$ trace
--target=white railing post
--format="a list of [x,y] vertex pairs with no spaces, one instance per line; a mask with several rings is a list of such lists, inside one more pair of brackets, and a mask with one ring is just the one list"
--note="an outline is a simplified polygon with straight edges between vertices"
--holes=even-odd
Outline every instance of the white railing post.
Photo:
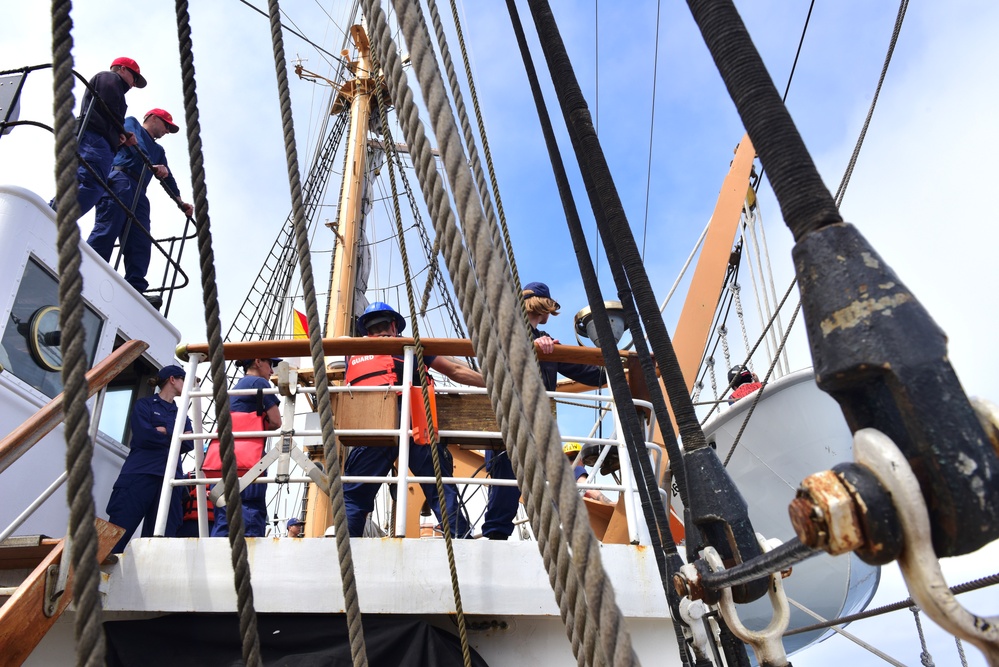
[[184,385],[181,395],[176,419],[171,437],[169,453],[167,460],[157,513],[154,536],[164,536],[168,518],[170,501],[173,490],[176,485],[174,477],[179,460],[183,434],[187,416],[191,401],[190,395],[196,380],[196,371],[198,359],[201,355],[193,354],[188,361]]
[[[631,463],[626,448],[623,444],[623,429],[617,404],[612,400],[612,412],[618,444],[618,456],[625,503],[626,518],[629,536],[629,541],[633,544],[643,543],[643,536],[647,535],[647,531],[642,531],[637,520],[635,498],[635,485],[634,472],[631,467]],[[608,388],[613,399],[613,391],[609,386]],[[644,542],[648,544],[648,538]]]
[[[199,537],[209,537],[207,501],[207,484],[196,484],[196,491],[198,522],[198,531]],[[195,434],[203,433],[204,416],[202,405],[202,396],[198,395],[191,400],[193,430]],[[194,446],[195,464],[194,472],[196,479],[205,479],[202,469],[206,448],[204,439],[193,439]],[[199,354],[192,354],[188,366],[188,375],[196,374],[198,364],[205,359],[205,355]]]
[[[411,390],[414,364],[414,348],[406,347],[404,351],[403,378],[396,378],[402,386],[403,395],[401,401],[400,412],[398,467],[398,482],[396,492],[396,537],[406,537],[409,466],[410,421],[411,413],[409,395]],[[445,501],[440,499],[443,508]]]

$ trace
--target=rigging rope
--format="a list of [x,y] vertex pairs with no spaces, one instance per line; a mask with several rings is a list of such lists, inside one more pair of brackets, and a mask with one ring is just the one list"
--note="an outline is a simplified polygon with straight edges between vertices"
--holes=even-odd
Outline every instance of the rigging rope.
[[[651,343],[684,445],[684,450],[689,453],[706,448],[707,444],[699,425],[668,333],[656,303],[654,293],[614,184],[585,102],[557,30],[550,6],[545,0],[531,0],[530,5],[546,55],[565,118],[575,120],[566,124],[578,159],[606,252],[619,256],[627,277],[627,284],[617,283],[619,298],[627,311],[627,303],[634,299]],[[656,414],[664,440],[672,429],[667,416]],[[686,493],[685,477],[676,476],[682,495]],[[659,391],[658,385],[647,376],[651,395]],[[639,337],[632,331],[633,341]]]
[[62,332],[60,347],[63,363],[61,377],[63,385],[66,441],[67,499],[70,510],[64,559],[68,558],[75,573],[73,580],[73,597],[76,608],[74,627],[78,665],[104,665],[106,650],[99,593],[98,544],[93,493],[93,443],[90,436],[90,419],[86,403],[87,389],[86,373],[87,361],[84,349],[83,308],[79,220],[78,187],[76,173],[78,164],[74,117],[73,74],[71,0],[55,0],[51,9],[52,31],[54,120],[56,171],[56,211],[59,287],[59,325]]
[[[453,545],[450,523],[450,509],[447,505],[442,476],[438,436],[431,409],[427,371],[416,313],[416,299],[414,293],[401,213],[392,162],[390,158],[387,162],[391,187],[395,221],[399,243],[400,257],[404,274],[408,304],[412,314],[412,336],[414,340],[414,354],[421,382],[421,394],[425,413],[424,417],[429,433],[429,442],[438,498],[442,507],[441,520],[456,611],[456,617],[464,666],[471,667],[471,659]],[[378,86],[378,108],[383,128],[388,128],[387,108],[389,101],[383,86]],[[372,52],[371,56],[374,69],[379,72],[381,68],[377,55]],[[393,504],[393,513],[397,507]],[[462,512],[459,506],[456,512]]]
[[[493,194],[495,199],[500,228],[503,236],[508,259],[516,287],[521,285],[517,268],[511,240],[500,193],[485,127],[480,107],[470,63],[466,48],[458,10],[455,0],[450,0],[450,4],[467,80],[479,131]],[[435,4],[433,0],[428,0],[431,11],[436,14]]]
[[325,359],[303,202],[287,72],[280,18],[279,0],[269,0],[268,5],[271,27],[271,34],[280,103],[289,182],[294,221],[294,228],[308,321],[310,350],[313,363],[317,404],[319,409],[328,486],[327,492],[334,517],[335,535],[352,659],[356,667],[368,665],[344,503],[340,463],[335,438],[328,378]]
[[[501,424],[539,546],[575,655],[591,664],[624,663],[634,653],[614,601],[614,593],[602,570],[599,548],[590,530],[586,512],[565,460],[554,419],[547,407],[545,388],[535,365],[528,363],[534,354],[508,263],[493,254],[495,228],[486,229],[482,207],[477,204],[454,120],[444,109],[446,96],[429,44],[429,34],[413,3],[393,3],[429,110],[459,211],[463,211],[464,235],[470,246],[466,251],[440,179],[391,35],[384,12],[373,0],[364,0],[365,13],[372,25],[373,43],[386,70],[391,90],[435,226],[478,359],[482,360],[491,402]],[[582,640],[600,624],[601,642],[583,646],[584,656],[580,652]],[[572,555],[565,541],[558,539],[563,530],[570,535]],[[475,299],[480,284],[486,297]],[[581,580],[588,582],[586,594],[582,594]]]
[[655,116],[655,105],[657,93],[657,84],[659,39],[661,4],[661,0],[657,1],[657,7],[655,45],[653,65],[651,111],[650,116],[649,149],[648,154],[643,227],[643,238],[641,256],[645,257],[648,222],[649,200],[650,194]]
[[[469,155],[468,162],[477,184],[479,195],[486,218],[487,228],[491,230],[495,239],[497,227],[501,234],[506,257],[513,280],[514,287],[521,305],[522,316],[525,322],[530,327],[526,310],[523,306],[523,299],[520,280],[516,267],[512,244],[504,215],[500,217],[498,228],[496,214],[493,209],[489,188],[486,184],[474,137],[468,120],[463,98],[453,66],[447,42],[437,9],[435,0],[427,0],[431,18],[454,103],[454,110],[457,114],[463,136]],[[472,78],[470,65],[461,32],[454,0],[450,1],[461,45],[466,75],[473,98],[478,126],[485,150],[489,151],[485,130]],[[498,185],[490,158],[489,163],[491,185],[500,205]],[[535,357],[537,360],[537,351],[535,347]]]
[[928,650],[919,614],[919,607],[914,605],[909,608],[913,615],[921,647],[920,658],[921,665],[924,667],[935,667],[935,664]]
[[209,345],[210,370],[215,404],[217,429],[219,433],[231,553],[237,599],[237,609],[242,640],[242,654],[245,664],[254,667],[262,664],[244,528],[242,502],[240,497],[230,411],[227,393],[217,289],[212,242],[197,98],[189,11],[187,0],[176,0],[177,25],[188,144],[195,206],[205,319]]

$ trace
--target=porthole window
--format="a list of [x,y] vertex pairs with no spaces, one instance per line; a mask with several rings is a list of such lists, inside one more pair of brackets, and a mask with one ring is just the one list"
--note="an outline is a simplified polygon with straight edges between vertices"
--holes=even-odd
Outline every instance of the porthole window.
[[[0,354],[0,360],[5,370],[51,398],[62,392],[61,371],[62,367],[61,338],[59,316],[58,281],[36,259],[30,258],[25,268],[12,309],[4,325]],[[84,347],[88,368],[92,367],[103,322],[98,313],[85,304],[83,313]]]

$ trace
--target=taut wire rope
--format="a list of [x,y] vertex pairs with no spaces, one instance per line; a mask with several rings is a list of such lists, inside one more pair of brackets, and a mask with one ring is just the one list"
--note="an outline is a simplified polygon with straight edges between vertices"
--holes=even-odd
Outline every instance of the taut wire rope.
[[56,0],[52,5],[53,94],[56,174],[56,215],[58,252],[60,349],[63,361],[61,375],[64,396],[67,484],[67,498],[70,510],[66,541],[69,561],[75,573],[73,580],[73,597],[76,607],[74,623],[77,665],[104,665],[106,649],[99,593],[98,544],[93,493],[93,443],[90,437],[90,418],[86,403],[87,389],[86,373],[87,361],[84,349],[83,310],[81,262],[77,172],[78,161],[75,134],[72,18],[71,0]]
[[335,438],[331,401],[311,260],[307,226],[305,218],[287,72],[278,0],[269,0],[268,6],[286,153],[289,183],[292,202],[295,236],[308,322],[310,351],[313,362],[317,405],[319,409],[328,486],[327,491],[334,519],[337,554],[341,577],[351,654],[355,667],[368,665],[345,509],[339,458]]
[[244,664],[253,667],[262,664],[245,534],[229,402],[227,396],[225,365],[212,241],[197,97],[189,10],[187,0],[176,0],[176,10],[187,135],[197,224],[199,256],[206,327],[209,346],[210,371],[222,462],[222,477],[224,486],[234,580],[237,596],[237,606]]

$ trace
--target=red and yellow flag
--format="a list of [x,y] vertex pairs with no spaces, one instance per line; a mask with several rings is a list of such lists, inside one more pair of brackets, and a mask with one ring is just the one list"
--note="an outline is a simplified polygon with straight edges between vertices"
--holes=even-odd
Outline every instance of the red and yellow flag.
[[293,339],[308,338],[308,322],[305,314],[294,309],[293,314]]

